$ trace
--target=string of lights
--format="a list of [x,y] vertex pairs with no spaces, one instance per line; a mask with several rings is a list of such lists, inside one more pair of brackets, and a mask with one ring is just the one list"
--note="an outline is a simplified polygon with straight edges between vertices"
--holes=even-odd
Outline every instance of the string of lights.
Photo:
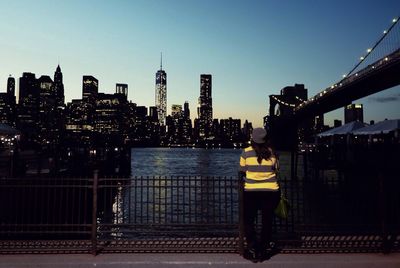
[[[398,17],[392,19],[392,23],[388,29],[383,31],[383,35],[379,39],[372,47],[366,50],[366,54],[360,57],[357,63],[347,74],[343,74],[341,80],[333,85],[312,97],[307,100],[303,100],[299,99],[299,100],[303,101],[294,109],[297,110],[308,104],[316,99],[321,97],[335,89],[342,86],[343,84],[360,76],[364,69],[354,74],[355,70],[363,63],[382,42],[394,28],[397,24],[399,20]],[[379,61],[378,65],[390,60],[389,57],[386,56]],[[376,66],[372,65],[368,67],[375,70]]]
[[359,61],[348,73],[343,75],[342,77],[345,78],[352,74],[366,59],[375,49],[385,38],[392,30],[394,27],[398,22],[398,17],[392,19],[392,23],[390,27],[386,30],[383,31],[383,35],[381,37],[375,44],[372,48],[368,48],[365,55],[361,56]]

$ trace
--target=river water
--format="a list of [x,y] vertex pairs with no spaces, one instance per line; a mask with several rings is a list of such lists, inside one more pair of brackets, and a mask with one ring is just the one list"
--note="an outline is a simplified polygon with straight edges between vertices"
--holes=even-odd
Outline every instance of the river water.
[[[132,148],[131,160],[132,176],[221,176],[237,176],[239,161],[242,149],[218,149],[188,148]],[[281,171],[284,174],[290,174],[290,153],[286,152],[279,152]]]
[[[162,148],[133,148],[131,152],[131,179],[129,184],[120,188],[114,198],[112,213],[105,218],[105,222],[121,223],[130,225],[161,226],[168,224],[193,224],[197,227],[210,225],[232,225],[238,222],[238,191],[237,177],[240,157],[242,149],[163,148]],[[281,173],[284,177],[290,175],[290,153],[280,152]],[[129,227],[119,232],[125,236],[131,231]]]

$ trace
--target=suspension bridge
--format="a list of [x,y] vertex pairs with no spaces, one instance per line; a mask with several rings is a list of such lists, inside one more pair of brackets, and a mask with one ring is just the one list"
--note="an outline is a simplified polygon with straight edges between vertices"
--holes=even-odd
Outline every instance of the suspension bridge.
[[[382,35],[376,43],[372,47],[367,49],[365,53],[359,60],[355,66],[336,83],[324,89],[314,96],[307,99],[296,96],[291,96],[290,101],[281,99],[277,95],[272,95],[270,99],[272,103],[271,106],[277,104],[291,111],[291,115],[297,121],[299,121],[329,112],[349,104],[353,101],[384,90],[391,88],[400,84],[400,29],[399,18],[394,18],[389,28],[383,31]],[[270,115],[274,108],[270,107]]]

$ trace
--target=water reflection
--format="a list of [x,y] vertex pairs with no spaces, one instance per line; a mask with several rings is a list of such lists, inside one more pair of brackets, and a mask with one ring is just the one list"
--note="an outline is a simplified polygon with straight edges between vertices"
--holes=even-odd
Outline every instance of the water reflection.
[[[209,150],[205,149],[161,148],[134,148],[131,155],[132,175],[129,185],[122,185],[115,194],[113,201],[112,218],[114,224],[127,224],[147,227],[162,224],[183,224],[187,223],[200,225],[215,224],[232,224],[237,223],[238,216],[237,173],[240,155],[243,150],[231,149],[221,149]],[[289,174],[290,155],[286,153],[280,153],[281,173],[285,176]],[[112,235],[118,237],[132,230],[114,228],[116,229],[111,230]]]

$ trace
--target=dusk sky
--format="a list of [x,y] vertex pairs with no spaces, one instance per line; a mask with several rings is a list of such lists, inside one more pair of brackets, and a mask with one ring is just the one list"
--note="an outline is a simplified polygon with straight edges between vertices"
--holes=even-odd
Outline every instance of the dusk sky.
[[[189,100],[192,120],[198,115],[196,111],[200,89],[200,74],[212,74],[212,91],[214,118],[222,119],[230,117],[250,120],[254,126],[261,126],[263,118],[267,114],[269,105],[268,95],[278,94],[282,88],[297,83],[304,84],[310,97],[335,83],[357,63],[360,56],[380,38],[384,30],[390,27],[392,19],[400,15],[400,0],[338,1],[319,0],[312,1],[224,0],[175,0],[55,1],[10,1],[0,0],[0,92],[5,92],[7,79],[10,73],[17,81],[23,72],[34,72],[37,78],[44,74],[52,76],[59,62],[64,76],[66,102],[82,98],[82,75],[92,75],[99,80],[99,92],[114,93],[116,83],[127,83],[129,87],[128,99],[140,105],[155,106],[155,74],[160,66],[160,52],[163,52],[163,68],[167,74],[167,97],[168,115],[172,104],[182,104]],[[396,87],[354,102],[364,104],[364,121],[400,118],[400,87]],[[343,108],[325,115],[325,122],[332,125],[334,119],[343,120]]]

